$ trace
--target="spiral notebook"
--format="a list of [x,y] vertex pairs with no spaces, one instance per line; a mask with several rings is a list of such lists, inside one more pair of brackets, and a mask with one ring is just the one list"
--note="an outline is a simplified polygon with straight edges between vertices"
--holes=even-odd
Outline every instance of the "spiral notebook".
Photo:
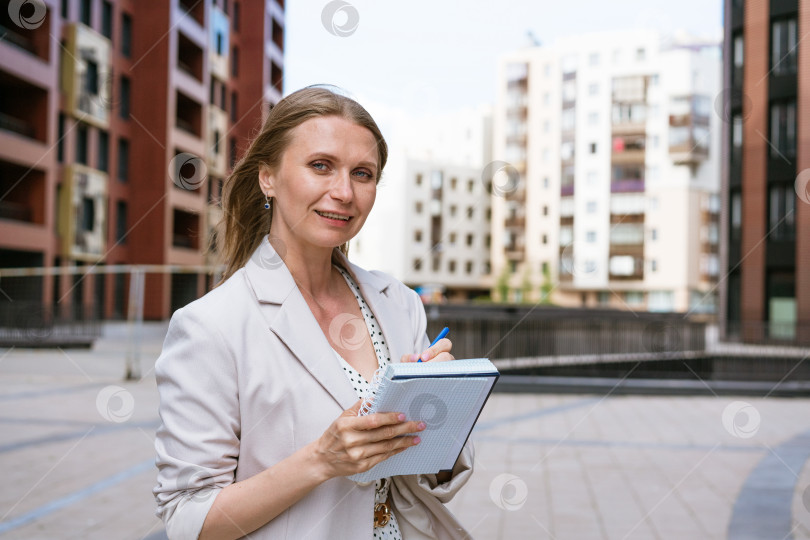
[[377,371],[371,384],[373,399],[366,399],[361,406],[360,415],[382,412],[404,412],[409,420],[421,420],[427,425],[424,431],[418,433],[421,439],[420,443],[378,464],[367,471],[348,477],[357,482],[368,482],[395,475],[430,474],[452,469],[478,418],[499,375],[497,368],[486,358],[438,362],[416,363],[393,363]]

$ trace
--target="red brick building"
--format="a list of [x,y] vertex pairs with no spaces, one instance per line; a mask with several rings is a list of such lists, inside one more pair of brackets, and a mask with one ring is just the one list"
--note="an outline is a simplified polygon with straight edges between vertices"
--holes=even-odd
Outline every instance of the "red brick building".
[[718,97],[718,111],[726,119],[724,184],[725,202],[724,256],[728,278],[723,281],[721,304],[725,313],[725,335],[742,340],[810,343],[810,176],[810,40],[801,39],[810,32],[810,0],[725,0],[724,94]]
[[[284,0],[174,0],[157,2],[128,0],[38,0],[24,3],[19,13],[3,8],[0,19],[4,39],[0,40],[0,268],[110,264],[157,264],[202,265],[210,262],[204,253],[221,211],[218,205],[222,182],[270,105],[279,100],[283,73]],[[9,278],[0,283],[4,298],[66,307],[92,305],[100,317],[125,315],[128,278],[125,274],[79,276],[58,276],[41,279]],[[211,285],[205,276],[194,274],[151,274],[147,275],[145,317],[166,318],[173,309],[202,294]]]

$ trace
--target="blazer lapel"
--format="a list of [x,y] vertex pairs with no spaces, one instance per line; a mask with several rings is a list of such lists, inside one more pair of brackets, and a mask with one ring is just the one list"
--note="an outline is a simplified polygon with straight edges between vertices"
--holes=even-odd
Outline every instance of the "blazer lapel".
[[[344,410],[349,408],[358,400],[357,396],[339,365],[331,347],[285,264],[265,237],[246,265],[246,277],[269,324],[269,328],[291,350],[293,354],[319,383],[337,402]],[[272,304],[279,305],[278,309],[271,308]]]

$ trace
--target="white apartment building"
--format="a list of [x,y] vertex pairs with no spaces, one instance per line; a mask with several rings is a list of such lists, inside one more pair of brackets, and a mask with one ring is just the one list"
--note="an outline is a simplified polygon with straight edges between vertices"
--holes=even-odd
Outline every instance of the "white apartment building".
[[450,301],[466,300],[489,294],[492,284],[490,261],[491,231],[491,199],[481,174],[491,154],[491,110],[487,107],[462,111],[434,118],[412,118],[396,111],[370,106],[369,110],[378,122],[389,145],[389,160],[378,189],[375,205],[362,231],[350,244],[350,258],[366,268],[383,270],[412,287],[420,288],[429,296],[430,291],[441,291],[432,298],[437,301],[442,295]]
[[718,278],[718,236],[721,117],[713,111],[721,83],[721,57],[719,44],[679,37],[663,46],[654,32],[638,31],[573,36],[548,47],[533,47],[509,53],[499,61],[497,102],[493,118],[494,158],[511,164],[521,174],[519,182],[493,194],[492,263],[494,276],[508,276],[513,298],[519,300],[526,281],[531,284],[531,300],[538,300],[543,282],[552,284],[551,301],[562,305],[611,306],[636,310],[713,312],[713,288]]

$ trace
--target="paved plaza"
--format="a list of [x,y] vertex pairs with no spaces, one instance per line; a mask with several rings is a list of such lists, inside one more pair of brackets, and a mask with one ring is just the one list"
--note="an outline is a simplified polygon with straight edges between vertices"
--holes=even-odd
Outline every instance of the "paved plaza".
[[[495,394],[488,404],[473,435],[476,448],[476,469],[472,480],[449,505],[476,539],[810,539],[810,398],[656,397],[601,395]],[[109,327],[92,350],[0,350],[0,465],[7,476],[0,498],[0,539],[165,539],[162,523],[154,516],[154,432],[158,425],[157,396],[152,366],[159,352],[165,326],[147,326],[141,343],[143,379],[125,382],[126,327]]]

